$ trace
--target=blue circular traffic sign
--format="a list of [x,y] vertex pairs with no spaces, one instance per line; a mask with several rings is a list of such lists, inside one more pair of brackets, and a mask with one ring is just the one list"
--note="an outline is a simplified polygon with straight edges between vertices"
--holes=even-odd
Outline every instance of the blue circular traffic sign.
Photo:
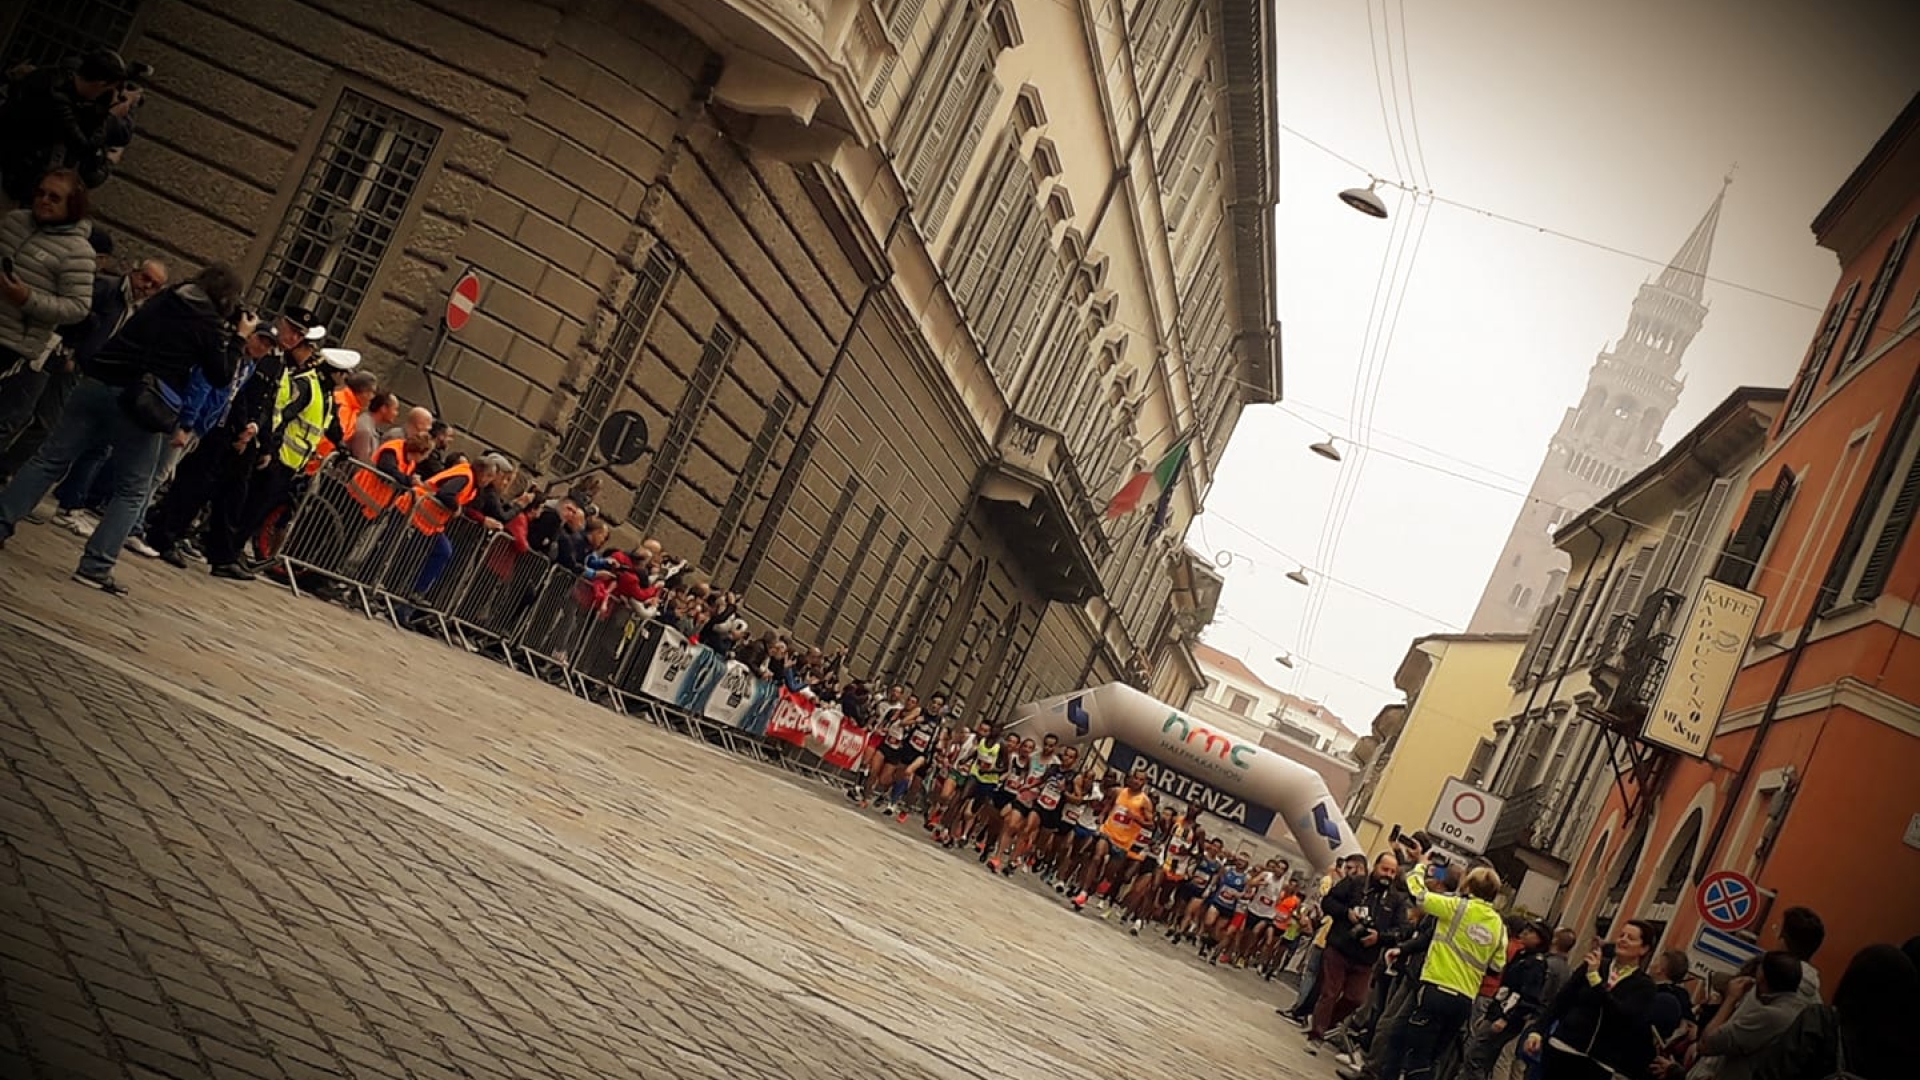
[[1703,921],[1714,928],[1726,932],[1740,931],[1750,925],[1758,915],[1758,889],[1750,878],[1736,872],[1723,870],[1712,873],[1702,882],[1698,892],[1698,908]]

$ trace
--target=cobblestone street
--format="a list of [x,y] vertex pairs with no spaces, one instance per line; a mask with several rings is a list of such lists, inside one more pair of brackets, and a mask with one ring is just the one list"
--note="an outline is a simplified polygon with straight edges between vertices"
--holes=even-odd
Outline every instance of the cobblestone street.
[[487,661],[268,585],[234,585],[128,557],[120,573],[135,594],[115,600],[66,582],[78,544],[63,532],[26,527],[0,556],[0,897],[0,1077],[990,1077],[997,1079],[1322,1073],[1271,1013],[1292,991],[1244,973],[1209,973],[1184,954],[1070,914],[1049,895],[993,879],[908,830],[850,810],[828,791],[596,707]]

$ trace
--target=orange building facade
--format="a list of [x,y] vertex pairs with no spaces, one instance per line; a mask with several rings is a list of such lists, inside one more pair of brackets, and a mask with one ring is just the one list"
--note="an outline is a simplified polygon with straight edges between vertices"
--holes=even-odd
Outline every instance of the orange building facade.
[[1646,747],[1645,792],[1623,774],[1576,859],[1560,920],[1586,936],[1626,916],[1664,923],[1663,947],[1688,949],[1702,925],[1695,899],[1700,882],[1714,870],[1738,870],[1760,886],[1759,918],[1746,932],[1762,947],[1777,947],[1781,913],[1796,904],[1813,908],[1825,921],[1828,939],[1814,963],[1828,972],[1827,993],[1853,952],[1872,942],[1898,942],[1920,932],[1920,534],[1913,521],[1920,506],[1920,260],[1909,252],[1920,240],[1920,100],[1917,96],[1815,219],[1812,231],[1842,266],[1839,282],[1769,439],[1745,485],[1743,508],[1715,556],[1713,578],[1765,598],[1754,637],[1702,758]]

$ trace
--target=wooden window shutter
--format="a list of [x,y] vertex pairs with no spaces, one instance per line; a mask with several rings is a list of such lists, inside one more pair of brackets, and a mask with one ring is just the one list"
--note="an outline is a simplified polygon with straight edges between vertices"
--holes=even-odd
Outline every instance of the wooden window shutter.
[[1705,554],[1715,549],[1720,538],[1714,533],[1727,502],[1733,495],[1735,481],[1730,478],[1723,478],[1715,481],[1693,519],[1687,542],[1678,550],[1671,587],[1683,592],[1690,592],[1693,578],[1696,574]]
[[1916,513],[1916,504],[1920,502],[1920,452],[1908,458],[1906,471],[1896,492],[1881,530],[1867,556],[1859,582],[1852,596],[1857,601],[1870,601],[1876,599],[1884,589],[1898,554],[1908,535]]
[[972,108],[966,123],[950,153],[945,155],[941,167],[943,171],[938,191],[928,212],[926,228],[930,235],[937,230],[957,195],[975,151],[985,130],[988,119],[1001,94],[999,84],[993,79],[990,67],[984,70],[984,76],[972,100]]
[[1890,246],[1874,279],[1846,347],[1836,368],[1836,372],[1845,370],[1863,356],[1869,345],[1888,294],[1902,267],[1917,223],[1920,223],[1920,216],[1910,221]]
[[1783,465],[1772,487],[1755,495],[1739,525],[1722,554],[1711,577],[1717,581],[1743,589],[1748,587],[1757,568],[1758,561],[1792,492],[1795,479],[1790,469]]

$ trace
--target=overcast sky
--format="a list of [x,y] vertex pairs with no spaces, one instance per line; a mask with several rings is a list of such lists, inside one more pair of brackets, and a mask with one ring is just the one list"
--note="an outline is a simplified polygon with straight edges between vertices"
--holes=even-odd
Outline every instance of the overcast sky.
[[[1278,0],[1281,122],[1384,177],[1424,185],[1445,198],[1663,261],[1675,252],[1735,166],[1709,273],[1797,304],[1709,281],[1707,323],[1685,358],[1686,391],[1663,436],[1669,445],[1738,385],[1785,385],[1796,368],[1839,271],[1831,253],[1815,247],[1807,224],[1918,88],[1920,4],[1901,0],[1614,0],[1601,4],[1556,0]],[[1398,193],[1393,222],[1362,217],[1333,198],[1367,176],[1287,132],[1281,135],[1280,302],[1284,326],[1284,403],[1245,412],[1189,544],[1228,560],[1222,615],[1205,637],[1279,686],[1326,702],[1358,731],[1382,705],[1400,699],[1391,677],[1414,636],[1464,628],[1562,412],[1578,400],[1595,355],[1622,331],[1635,291],[1658,267],[1443,204],[1421,213]],[[1404,297],[1388,350],[1366,366],[1365,336],[1397,220]],[[1305,447],[1370,412],[1373,452],[1330,464]],[[1301,561],[1323,590],[1317,618],[1308,617],[1314,592],[1284,577]],[[1344,528],[1325,536],[1343,470],[1349,487]],[[1383,104],[1389,43],[1400,71],[1399,100]],[[1283,649],[1299,658],[1291,672],[1273,662]],[[1479,482],[1391,458],[1413,457]],[[1371,394],[1356,386],[1370,368]]]

